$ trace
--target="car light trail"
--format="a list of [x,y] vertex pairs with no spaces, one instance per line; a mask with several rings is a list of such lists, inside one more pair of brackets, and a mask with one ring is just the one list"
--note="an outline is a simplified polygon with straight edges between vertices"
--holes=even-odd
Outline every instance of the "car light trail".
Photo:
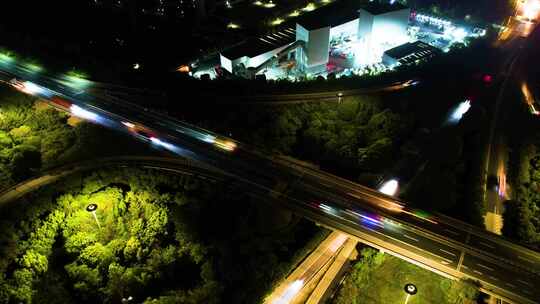
[[150,137],[150,140],[152,143],[165,148],[174,152],[176,147],[174,145],[164,141],[158,138],[154,137]]
[[89,120],[93,120],[94,121],[98,119],[99,117],[99,115],[97,114],[82,108],[76,105],[71,105],[70,110],[72,114],[78,117]]
[[216,137],[208,134],[206,135],[204,135],[201,140],[208,143],[214,144],[216,139]]
[[523,82],[521,86],[521,91],[526,102],[529,108],[531,113],[535,115],[540,115],[540,113],[535,107],[535,102],[532,94],[527,84],[528,83]]
[[363,224],[379,226],[379,227],[384,228],[384,226],[380,220],[374,216],[370,216],[359,214],[361,221]]
[[432,219],[431,220],[431,216],[427,213],[423,211],[419,210],[412,210],[412,212],[406,211],[404,210],[403,212],[407,214],[411,215],[418,218],[429,222],[434,224],[438,224],[439,223]]
[[233,151],[235,150],[237,146],[236,143],[232,142],[233,141],[218,139],[214,139],[214,145],[217,147],[227,151]]
[[123,121],[121,123],[125,126],[131,129],[135,127],[136,126],[132,123]]
[[29,81],[25,81],[23,84],[21,91],[28,94],[33,95],[50,95],[52,94],[47,94],[48,92],[46,89]]

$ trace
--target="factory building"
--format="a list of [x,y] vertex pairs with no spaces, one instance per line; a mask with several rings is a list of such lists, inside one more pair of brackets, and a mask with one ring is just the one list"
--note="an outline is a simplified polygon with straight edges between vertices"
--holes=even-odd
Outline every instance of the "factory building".
[[254,70],[255,74],[265,67],[264,64],[279,54],[283,50],[295,42],[296,33],[293,28],[287,28],[278,32],[266,35],[261,37],[248,39],[239,44],[225,50],[220,53],[220,59],[221,67],[233,74],[240,74],[244,75],[249,69]]
[[327,65],[337,65],[350,68],[362,64],[368,64],[374,62],[380,62],[385,51],[408,41],[407,32],[410,14],[410,9],[400,4],[377,3],[373,2],[365,6],[360,6],[357,1],[337,1],[302,16],[297,19],[295,28],[288,28],[276,33],[254,39],[248,39],[243,43],[221,52],[220,57],[221,66],[226,70],[234,74],[252,77],[256,74],[262,72],[283,61],[294,61],[294,66],[297,71],[304,73],[318,74],[327,71]]

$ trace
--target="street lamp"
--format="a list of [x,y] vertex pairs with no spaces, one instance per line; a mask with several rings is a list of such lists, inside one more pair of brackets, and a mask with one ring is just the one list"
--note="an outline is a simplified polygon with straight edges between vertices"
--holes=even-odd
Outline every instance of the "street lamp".
[[97,217],[96,213],[95,213],[98,207],[98,205],[94,203],[90,203],[86,208],[86,212],[87,211],[92,213],[95,220],[99,228],[101,228],[99,221]]
[[417,292],[418,291],[416,286],[414,284],[410,283],[409,283],[404,286],[404,290],[407,294],[407,296],[404,303],[407,304],[408,301],[410,296],[413,295],[415,295]]
[[338,99],[338,103],[341,103],[343,95],[342,91],[341,93],[340,91],[337,95]]

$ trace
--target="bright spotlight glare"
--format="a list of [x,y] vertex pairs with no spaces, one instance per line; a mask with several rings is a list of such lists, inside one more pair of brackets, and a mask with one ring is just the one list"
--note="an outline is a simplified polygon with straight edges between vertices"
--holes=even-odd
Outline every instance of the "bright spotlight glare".
[[314,3],[310,3],[306,5],[302,10],[306,11],[307,12],[308,12],[312,11],[316,9],[316,7]]
[[125,126],[131,129],[132,128],[136,127],[135,126],[133,123],[122,121],[121,123]]
[[450,119],[456,122],[460,120],[461,120],[462,116],[469,110],[471,106],[470,104],[470,100],[467,100],[459,104],[455,111],[453,112]]
[[213,144],[214,142],[215,144],[215,140],[216,138],[214,136],[207,134],[202,138],[202,141]]
[[387,181],[380,187],[378,191],[385,194],[390,196],[394,196],[397,192],[399,184],[397,180],[395,179],[390,179],[392,180]]
[[70,110],[72,114],[81,118],[89,120],[97,120],[99,116],[97,114],[82,108],[76,105],[71,105]]
[[26,93],[31,95],[42,94],[46,93],[46,91],[44,88],[29,81],[25,81],[21,90]]
[[452,35],[455,41],[463,42],[465,38],[466,38],[468,34],[466,30],[462,28],[456,28],[452,33]]
[[304,281],[302,280],[295,280],[294,282],[290,284],[281,296],[277,299],[273,301],[273,304],[288,304],[298,293],[302,288],[304,285]]
[[151,142],[155,144],[163,147],[169,150],[175,150],[175,146],[171,144],[161,140],[161,139],[154,137],[150,137]]
[[4,53],[0,53],[0,61],[8,63],[13,61],[14,59],[13,57],[9,55]]
[[523,6],[523,16],[530,20],[535,19],[540,11],[540,2],[536,0],[528,0]]

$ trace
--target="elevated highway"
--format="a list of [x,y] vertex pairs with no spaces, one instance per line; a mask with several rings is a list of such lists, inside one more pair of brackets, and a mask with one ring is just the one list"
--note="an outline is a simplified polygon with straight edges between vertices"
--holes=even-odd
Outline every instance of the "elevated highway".
[[[50,100],[54,106],[114,130],[130,134],[134,137],[206,166],[243,185],[247,192],[271,203],[282,206],[324,225],[350,234],[375,247],[452,278],[468,278],[479,282],[482,289],[511,303],[540,303],[540,254],[485,231],[446,217],[429,215],[422,211],[409,208],[405,203],[368,188],[283,157],[274,155],[153,111],[130,103],[115,101],[92,95],[90,90],[81,89],[49,77],[29,74],[15,64],[3,64],[0,60],[0,79],[27,93]],[[35,184],[19,185],[19,192]],[[169,169],[175,169],[171,163]],[[32,79],[31,85],[26,81]]]

